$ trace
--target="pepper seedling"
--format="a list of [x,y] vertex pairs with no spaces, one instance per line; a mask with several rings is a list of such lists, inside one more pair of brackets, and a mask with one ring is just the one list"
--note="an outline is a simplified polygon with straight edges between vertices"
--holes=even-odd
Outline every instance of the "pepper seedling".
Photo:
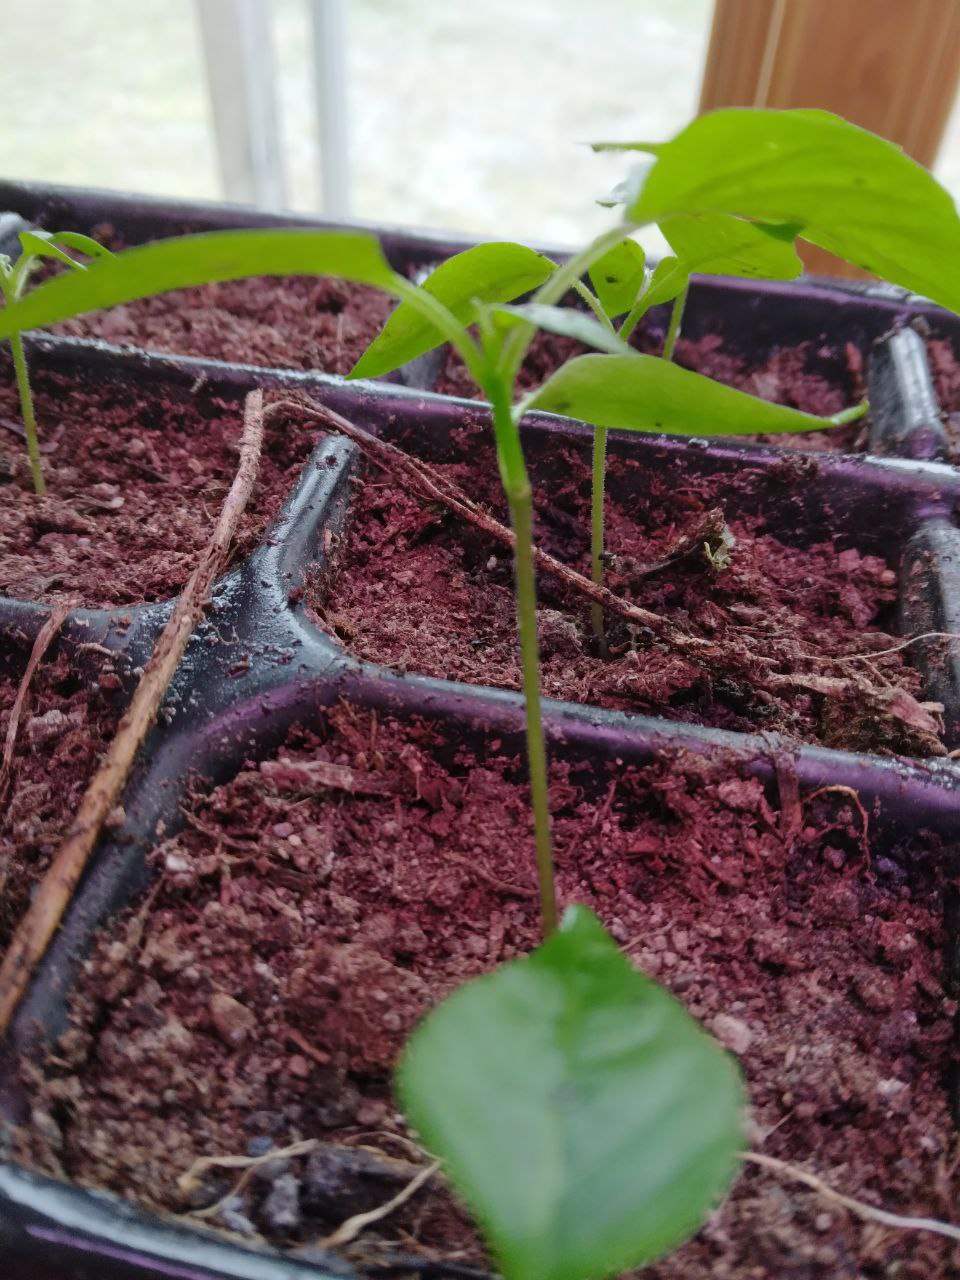
[[[0,254],[0,291],[8,308],[22,298],[31,275],[42,258],[51,259],[66,265],[72,270],[84,270],[86,266],[65,251],[71,249],[93,258],[110,255],[110,251],[89,236],[73,232],[50,232],[35,229],[18,233],[22,251],[15,261],[5,254]],[[45,490],[36,419],[26,358],[21,331],[12,330],[8,335],[10,341],[33,485],[36,493],[41,496]]]
[[[643,250],[635,240],[625,238],[589,270],[590,287],[582,281],[576,283],[577,292],[599,321],[624,341],[628,341],[641,320],[653,306],[672,303],[662,355],[666,361],[673,358],[685,308],[692,273],[771,279],[794,279],[803,268],[792,241],[797,229],[758,225],[724,214],[674,216],[661,222],[660,229],[674,251],[648,271]],[[594,426],[591,507],[591,579],[600,586],[604,578],[604,528],[607,427]],[[602,605],[594,604],[591,612],[593,632],[601,651],[605,653],[605,628]],[[637,191],[637,178],[624,184],[609,201],[600,201],[610,207],[625,202]]]
[[[825,112],[730,110],[704,115],[667,144],[616,144],[654,154],[654,164],[627,193],[622,221],[560,266],[522,245],[488,244],[449,259],[417,287],[390,269],[375,238],[360,233],[289,230],[206,233],[125,251],[80,273],[47,282],[0,313],[0,338],[89,311],[177,288],[256,275],[319,274],[383,288],[401,301],[352,375],[381,375],[447,340],[489,400],[498,465],[515,533],[516,596],[536,855],[545,941],[535,952],[467,985],[435,1009],[412,1038],[400,1067],[398,1090],[412,1118],[479,1219],[507,1280],[592,1280],[657,1257],[694,1231],[732,1178],[741,1137],[741,1088],[735,1066],[663,989],[634,971],[597,919],[574,906],[557,929],[542,717],[532,547],[532,498],[520,433],[521,420],[531,408],[568,415],[599,428],[710,435],[819,430],[835,422],[768,403],[627,346],[630,328],[656,300],[674,302],[666,355],[672,353],[690,272],[722,259],[716,241],[734,234],[785,264],[785,247],[802,238],[955,310],[960,310],[960,219],[946,191],[896,147]],[[597,351],[568,361],[528,397],[515,399],[516,377],[537,327],[577,338]],[[675,248],[674,261],[648,275],[627,242],[646,223],[659,223]],[[583,294],[585,277],[594,283],[592,315],[558,305],[572,288]],[[626,299],[626,318],[618,330],[608,321]],[[713,257],[696,257],[707,240]]]

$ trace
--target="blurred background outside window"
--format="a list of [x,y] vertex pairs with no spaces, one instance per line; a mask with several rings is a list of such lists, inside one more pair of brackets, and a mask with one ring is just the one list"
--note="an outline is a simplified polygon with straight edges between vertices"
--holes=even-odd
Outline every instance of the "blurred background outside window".
[[[344,0],[333,8],[342,21],[342,104],[348,169],[332,209],[355,218],[518,238],[549,244],[575,243],[609,223],[610,214],[593,204],[624,172],[623,157],[593,155],[583,143],[601,137],[664,139],[693,117],[700,101],[714,12],[713,0],[368,0]],[[17,40],[0,67],[5,123],[0,133],[0,176],[105,187],[179,197],[224,198],[211,105],[211,62],[204,52],[201,16],[205,17],[207,48],[221,26],[227,49],[245,0],[52,0],[3,0],[0,11]],[[267,0],[260,6],[275,47],[262,43],[247,54],[256,68],[275,75],[281,187],[273,202],[305,213],[323,211],[310,0]],[[960,113],[952,110],[934,169],[951,192],[960,192]],[[728,0],[728,23],[783,22],[785,0]],[[901,0],[901,9],[932,8],[957,14],[958,0]],[[890,0],[849,0],[846,11],[859,11]],[[770,79],[770,58],[755,74]]]

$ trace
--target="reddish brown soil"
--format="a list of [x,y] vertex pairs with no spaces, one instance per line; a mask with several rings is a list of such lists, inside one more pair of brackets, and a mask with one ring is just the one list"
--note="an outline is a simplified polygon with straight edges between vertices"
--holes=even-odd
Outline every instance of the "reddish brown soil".
[[[243,404],[180,391],[168,393],[161,384],[143,387],[49,375],[35,377],[35,396],[42,443],[47,495],[39,499],[33,492],[24,446],[14,429],[20,421],[17,396],[7,366],[0,371],[0,477],[4,494],[0,509],[0,594],[35,600],[64,599],[90,605],[123,605],[166,598],[181,590],[212,530],[221,503],[236,473]],[[292,487],[311,449],[312,433],[275,418],[268,424],[258,480],[234,545],[237,559],[252,551]]]
[[[728,517],[737,540],[730,568],[717,574],[701,555],[688,557],[649,577],[636,578],[635,567],[655,562],[717,502],[715,482],[660,472],[646,479],[653,491],[625,506],[608,495],[605,543],[613,557],[607,582],[614,590],[706,638],[734,643],[759,661],[772,659],[778,671],[824,675],[826,655],[878,651],[896,643],[884,630],[896,593],[896,575],[881,559],[823,542],[801,550],[776,540],[758,519]],[[358,483],[353,519],[335,571],[313,579],[306,595],[319,621],[355,654],[398,670],[514,689],[520,688],[511,557],[479,534],[395,488],[379,473]],[[744,731],[777,730],[792,737],[860,750],[929,754],[943,748],[859,704],[838,701],[800,688],[772,694],[756,689],[741,672],[710,676],[692,663],[613,622],[611,660],[597,656],[582,602],[565,599],[546,576],[540,582],[543,689],[554,698]],[[539,545],[589,574],[588,526],[589,478],[582,456],[569,450],[553,466],[553,479],[536,485]],[[488,436],[469,432],[460,440],[457,455],[469,461],[443,464],[443,469],[473,497],[496,511],[503,505]],[[875,659],[869,677],[919,695],[920,679],[901,651]],[[609,460],[610,487],[639,474],[637,463]],[[869,674],[865,664],[847,665],[842,675]]]
[[[298,276],[282,278],[260,277],[179,290],[66,321],[53,331],[73,336],[100,338],[114,344],[256,365],[346,374],[380,330],[394,303],[381,291],[324,277]],[[104,224],[92,232],[100,242],[115,250],[125,247],[113,226]]]
[[290,278],[257,278],[246,281],[212,284],[118,306],[106,312],[75,318],[54,327],[54,332],[76,336],[101,338],[113,344],[255,365],[346,374],[381,329],[391,309],[393,301],[377,290],[323,278],[294,277]]
[[[341,707],[327,742],[297,729],[280,758],[345,765],[336,790],[321,789],[289,768],[271,781],[254,766],[190,809],[186,830],[154,851],[160,890],[105,934],[82,978],[74,1022],[45,1075],[28,1067],[34,1119],[19,1135],[20,1157],[58,1176],[117,1191],[163,1210],[201,1209],[232,1195],[208,1220],[297,1249],[322,1238],[346,1217],[389,1200],[421,1160],[389,1096],[390,1071],[406,1035],[428,1007],[468,978],[536,945],[538,926],[525,791],[514,781],[516,762],[458,745],[439,764],[444,732],[431,724],[404,730]],[[552,786],[560,898],[594,907],[639,967],[663,981],[740,1056],[750,1084],[749,1145],[814,1172],[845,1193],[902,1213],[957,1218],[957,1162],[945,1088],[956,1005],[942,987],[942,850],[921,830],[897,849],[866,848],[856,808],[841,794],[771,807],[759,783],[681,754],[640,768],[555,767]],[[643,1274],[649,1280],[835,1280],[845,1277],[945,1280],[958,1274],[960,1254],[942,1239],[865,1225],[807,1190],[751,1168],[697,1239]],[[473,1231],[435,1181],[404,1208],[370,1228],[347,1253],[357,1262],[413,1253],[484,1266]],[[191,1194],[177,1186],[198,1157],[263,1153],[305,1138],[321,1141],[311,1156],[270,1162],[238,1185],[238,1170],[210,1169]]]
[[928,338],[926,343],[928,356],[935,392],[942,408],[947,412],[953,412],[960,409],[960,367],[954,354],[952,343],[948,340]]
[[[844,364],[832,380],[815,367],[816,347],[811,343],[778,351],[759,364],[724,349],[720,337],[713,336],[694,341],[680,337],[676,351],[677,364],[767,400],[823,416],[834,414],[858,402],[865,395],[863,361],[860,350],[848,343],[844,352]],[[574,340],[540,332],[534,339],[518,379],[518,390],[525,392],[537,387],[564,362],[588,350]],[[866,434],[863,421],[824,432],[742,437],[811,450],[861,451],[865,446]],[[479,393],[456,352],[450,351],[438,381],[437,391],[467,398],[479,398]],[[640,332],[633,343],[646,353],[660,355],[661,341]]]
[[[42,662],[33,677],[21,717],[7,788],[0,783],[0,955],[29,901],[31,891],[48,864],[113,733],[119,713],[113,703],[110,686],[118,681],[107,658],[90,656],[100,673],[95,676],[89,668],[82,675],[62,657]],[[18,676],[0,676],[0,748],[5,740],[9,719],[20,682]]]
[[960,464],[960,366],[954,353],[953,345],[949,340],[928,338],[926,346],[936,395],[945,416],[948,440],[948,458],[955,465]]

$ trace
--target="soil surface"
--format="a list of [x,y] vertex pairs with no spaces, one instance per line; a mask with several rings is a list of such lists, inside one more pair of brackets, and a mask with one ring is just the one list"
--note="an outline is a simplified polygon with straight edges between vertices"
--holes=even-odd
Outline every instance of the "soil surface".
[[[823,416],[834,414],[859,402],[866,395],[863,355],[855,345],[847,343],[841,359],[824,360],[818,344],[810,343],[777,351],[759,364],[724,348],[722,337],[713,335],[694,341],[680,337],[674,359],[682,366],[766,400]],[[566,361],[589,350],[572,339],[541,332],[534,338],[518,378],[518,393],[536,388]],[[764,441],[806,450],[862,451],[866,444],[866,419],[823,432],[738,437],[745,440]],[[450,350],[435,389],[444,393],[472,399],[481,397],[457,352]],[[639,330],[631,342],[646,354],[661,355],[662,339]]]
[[[255,365],[346,374],[379,332],[395,302],[380,290],[323,277],[296,276],[283,278],[261,277],[174,291],[72,319],[53,327],[53,332],[74,336],[100,338],[113,344]],[[115,250],[124,247],[111,226],[96,227],[93,237]]]
[[[82,674],[62,656],[45,658],[35,672],[19,720],[11,766],[6,782],[0,767],[0,955],[29,902],[31,891],[47,867],[114,732],[120,713],[113,699],[119,682],[108,657],[88,654]],[[4,743],[20,681],[20,675],[0,674],[0,744]]]
[[[430,722],[404,728],[340,706],[325,740],[296,729],[279,755],[189,806],[186,829],[154,850],[157,888],[103,936],[85,970],[69,1031],[45,1072],[27,1066],[33,1121],[18,1133],[20,1158],[60,1177],[111,1189],[163,1210],[199,1212],[205,1222],[308,1251],[348,1217],[387,1202],[423,1164],[390,1096],[390,1072],[405,1038],[424,1012],[463,981],[535,946],[539,936],[526,792],[497,741],[479,755]],[[592,906],[641,969],[663,981],[741,1059],[750,1088],[749,1146],[815,1173],[846,1194],[900,1213],[957,1218],[957,1154],[945,1090],[957,1003],[944,992],[942,850],[922,829],[896,848],[869,843],[853,801],[829,790],[801,801],[785,768],[777,807],[755,781],[681,753],[644,766],[555,765],[552,788],[560,899]],[[881,1280],[945,1280],[958,1274],[960,1253],[943,1239],[865,1224],[802,1187],[749,1167],[703,1231],[671,1258],[643,1271],[646,1280]],[[369,1228],[346,1252],[357,1264],[411,1256],[485,1267],[483,1253],[466,1219],[436,1178],[404,1207]],[[215,1166],[184,1180],[197,1158],[260,1156],[303,1140],[312,1148],[244,1170]]]
[[[42,499],[34,494],[19,424],[19,403],[8,364],[0,369],[0,594],[33,600],[65,600],[92,606],[118,606],[167,598],[181,591],[210,535],[237,468],[243,403],[167,387],[158,382],[133,386],[94,377],[80,380],[42,372],[33,378],[47,493]],[[257,484],[239,527],[234,554],[239,559],[254,548],[295,483],[312,447],[312,433],[277,418],[268,421]]]
[[936,394],[942,408],[947,412],[954,412],[960,409],[960,367],[955,356],[952,343],[947,339],[928,338],[926,344],[931,373]]
[[[907,650],[831,668],[832,655],[877,653],[898,643],[885,629],[892,624],[897,575],[883,560],[824,541],[802,549],[780,541],[766,529],[763,518],[723,512],[736,539],[728,569],[714,570],[695,539],[693,553],[673,559],[679,540],[696,529],[717,505],[717,481],[661,469],[644,474],[636,460],[609,458],[606,511],[607,583],[614,591],[706,639],[729,642],[746,656],[746,670],[721,668],[712,674],[614,619],[609,626],[609,658],[599,656],[582,599],[572,600],[546,575],[539,585],[543,690],[553,698],[743,731],[775,730],[796,738],[842,748],[921,755],[943,753],[938,734],[888,714],[861,682],[921,697],[919,674],[907,664]],[[379,472],[357,483],[353,518],[334,570],[314,576],[306,596],[319,622],[358,656],[406,672],[513,689],[520,688],[511,555],[484,535],[396,488]],[[535,482],[538,545],[589,575],[589,473],[582,454],[555,444],[551,479]],[[457,435],[456,461],[439,467],[472,496],[503,517],[503,501],[488,435],[479,431]],[[798,676],[797,686],[771,691],[759,688],[768,659],[775,670]],[[831,673],[854,681],[840,696],[810,684]]]
[[926,342],[929,363],[937,399],[944,413],[948,440],[948,460],[955,465],[960,464],[960,364],[957,360],[952,343],[947,339],[928,338]]

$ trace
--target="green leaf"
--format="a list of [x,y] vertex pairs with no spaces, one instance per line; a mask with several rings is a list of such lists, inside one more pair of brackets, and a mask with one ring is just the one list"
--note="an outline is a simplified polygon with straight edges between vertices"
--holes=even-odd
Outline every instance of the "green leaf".
[[628,312],[636,300],[644,281],[645,271],[645,253],[639,244],[631,239],[626,239],[610,250],[590,268],[589,274],[591,283],[603,309],[610,318]]
[[51,239],[57,243],[81,252],[90,257],[111,257],[115,256],[109,249],[91,237],[75,232],[64,231],[51,233]]
[[54,237],[49,233],[38,231],[25,231],[18,233],[22,251],[21,260],[24,264],[24,269],[30,270],[29,264],[31,260],[39,258],[48,258],[60,261],[75,270],[83,270],[85,265],[70,256],[54,242]]
[[656,146],[646,143],[623,144],[623,148],[654,152],[657,158],[627,215],[635,223],[663,222],[678,215],[723,213],[771,224],[796,224],[800,236],[887,280],[920,293],[956,311],[960,310],[960,221],[952,198],[924,168],[906,156],[898,147],[827,112],[807,109],[779,111],[733,108],[709,113],[695,120],[671,141]]
[[[423,282],[420,288],[437,299],[466,327],[475,319],[477,304],[508,302],[539,286],[556,271],[556,264],[528,247],[510,242],[493,242],[471,248],[441,263]],[[441,344],[445,336],[408,302],[402,302],[391,314],[379,336],[371,343],[349,374],[349,378],[372,378],[391,371]]]
[[397,278],[387,262],[375,237],[364,233],[281,229],[215,232],[167,239],[98,259],[81,272],[66,273],[38,286],[22,299],[0,311],[0,339],[31,328],[40,327],[77,315],[179,288],[252,276],[328,275],[397,292]]
[[430,1150],[444,1159],[449,1177],[480,1221],[506,1280],[590,1280],[645,1263],[673,1248],[695,1231],[732,1181],[741,1144],[742,1087],[735,1063],[663,988],[633,969],[590,910],[574,906],[558,931],[533,954],[466,985],[431,1013],[409,1042],[396,1079],[401,1103]]
[[570,416],[595,425],[632,430],[700,436],[795,432],[827,429],[835,424],[830,420],[765,401],[658,358],[644,355],[623,356],[585,355],[571,360],[554,373],[525,404],[526,409],[538,409]]
[[591,315],[567,308],[537,303],[518,305],[500,305],[490,309],[494,316],[526,321],[543,330],[574,339],[603,352],[628,357],[635,354],[627,344]]
[[793,241],[799,229],[796,225],[771,228],[726,215],[712,214],[678,215],[661,221],[660,229],[688,274],[696,273],[770,279],[795,279],[802,271],[803,265],[794,247]]
[[681,261],[676,256],[667,256],[657,263],[643,296],[643,314],[653,306],[671,301],[681,293],[689,281],[689,272]]

